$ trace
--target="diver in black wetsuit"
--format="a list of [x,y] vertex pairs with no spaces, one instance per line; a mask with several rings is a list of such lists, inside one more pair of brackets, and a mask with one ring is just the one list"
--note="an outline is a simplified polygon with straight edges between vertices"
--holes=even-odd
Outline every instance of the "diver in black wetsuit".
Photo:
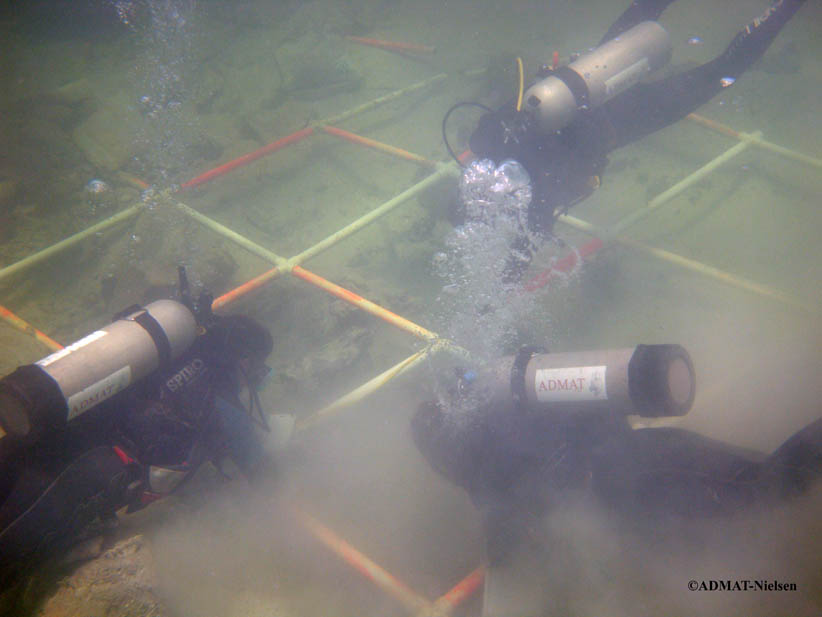
[[[81,539],[99,536],[111,529],[119,509],[137,510],[177,490],[206,461],[219,465],[229,458],[247,479],[257,478],[266,460],[266,448],[255,426],[254,408],[260,406],[255,391],[269,370],[263,362],[274,346],[268,330],[249,317],[237,315],[221,317],[212,315],[189,349],[148,376],[67,423],[65,427],[50,431],[31,444],[3,453],[0,462],[0,592],[4,592],[44,560],[71,547]],[[17,600],[4,596],[0,603],[0,614]],[[7,413],[0,424],[9,429]],[[256,422],[265,422],[261,408]]]
[[687,521],[707,521],[776,506],[808,492],[822,480],[822,417],[798,431],[767,457],[679,428],[631,428],[624,414],[651,417],[683,415],[694,401],[695,386],[689,361],[677,345],[638,346],[629,357],[620,351],[544,354],[529,347],[478,370],[459,369],[439,399],[421,404],[410,423],[414,442],[429,464],[439,473],[468,493],[483,522],[489,564],[483,616],[493,617],[574,613],[563,606],[548,614],[542,606],[540,571],[564,570],[562,538],[552,533],[545,520],[564,505],[584,503],[586,513],[603,514],[616,530],[640,530],[644,537],[670,539]]
[[[779,0],[738,33],[724,52],[713,60],[696,68],[650,83],[637,83],[594,107],[595,93],[589,92],[584,78],[566,66],[554,72],[546,69],[538,77],[544,79],[553,75],[561,81],[572,109],[570,122],[547,126],[540,122],[540,114],[546,102],[526,92],[519,112],[514,101],[482,116],[469,142],[471,151],[480,159],[490,159],[497,164],[509,158],[522,164],[530,175],[533,196],[527,215],[529,231],[544,236],[550,235],[556,218],[574,204],[590,195],[598,186],[609,152],[676,122],[707,102],[759,59],[781,29],[806,0]],[[636,0],[614,23],[600,42],[600,46],[614,41],[642,22],[656,20],[673,0]],[[531,244],[524,235],[517,244],[508,273],[512,279],[518,279],[530,263]],[[457,212],[454,217],[458,221],[464,216]]]

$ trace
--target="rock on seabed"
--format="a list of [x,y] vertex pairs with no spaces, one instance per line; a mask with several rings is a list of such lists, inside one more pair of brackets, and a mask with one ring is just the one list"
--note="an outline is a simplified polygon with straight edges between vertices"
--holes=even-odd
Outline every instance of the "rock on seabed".
[[59,581],[55,592],[47,599],[36,613],[36,617],[74,617],[88,615],[98,617],[163,617],[166,613],[155,593],[157,577],[150,549],[142,536],[137,535],[120,542],[96,558],[80,566],[69,575]]

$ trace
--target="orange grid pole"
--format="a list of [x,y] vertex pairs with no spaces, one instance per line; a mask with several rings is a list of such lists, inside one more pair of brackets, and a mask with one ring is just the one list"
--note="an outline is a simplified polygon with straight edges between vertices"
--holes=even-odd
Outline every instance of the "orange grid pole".
[[342,287],[299,266],[295,266],[290,272],[295,276],[373,315],[420,338],[430,341],[434,341],[438,338],[436,334]]
[[374,583],[402,603],[410,613],[418,613],[431,607],[430,602],[415,592],[409,587],[335,533],[316,519],[300,509],[295,507],[294,512],[299,523],[315,537],[366,578]]
[[53,351],[61,350],[64,347],[39,330],[34,327],[5,307],[0,306],[0,317],[5,321],[17,329],[24,333],[34,337],[38,341]]
[[149,188],[150,184],[142,179],[137,177],[132,174],[122,171],[118,171],[117,174],[118,177],[125,182],[135,187],[143,190]]
[[345,38],[350,41],[365,45],[387,50],[392,51],[423,53],[431,54],[435,52],[436,48],[432,46],[401,42],[347,35]]
[[[281,273],[290,272],[300,263],[313,257],[377,219],[446,175],[454,173],[454,165],[443,165],[433,174],[340,230],[299,254],[287,260],[279,256],[219,223],[201,214],[196,210],[174,198],[167,192],[162,193],[179,209],[207,227],[229,239],[238,245],[272,263],[276,264]],[[277,275],[272,270],[259,277],[244,290],[235,290],[225,297],[221,297],[214,309],[220,308],[253,290],[258,288]],[[405,320],[405,325],[416,326]],[[416,333],[422,331],[426,331],[421,328]],[[367,304],[361,307],[366,309]]]
[[239,167],[245,166],[254,161],[267,155],[282,149],[289,145],[299,142],[314,133],[314,127],[306,127],[276,141],[205,172],[189,180],[181,185],[179,189],[184,190],[192,188],[228,173]]
[[596,236],[577,249],[558,260],[554,264],[525,282],[523,289],[527,292],[532,292],[544,287],[553,279],[569,272],[579,265],[578,261],[587,258],[604,247],[604,241],[597,237]]
[[306,127],[276,141],[205,172],[187,181],[180,186],[181,190],[189,189],[224,175],[238,168],[302,140],[313,134],[316,127],[321,127],[324,123],[331,124],[366,111],[404,95],[445,79],[447,75],[443,73],[405,88],[392,92],[313,125]]
[[[447,74],[441,73],[430,78],[387,94],[340,113],[310,127],[305,128],[255,151],[202,174],[186,182],[181,188],[188,188],[207,181],[301,139],[313,133],[315,127],[339,122],[356,115],[360,114],[397,99],[405,95],[432,85],[447,78]],[[135,214],[141,209],[141,204],[126,209],[125,211],[53,245],[20,261],[0,269],[0,278],[27,267],[71,246],[82,239]],[[120,178],[138,188],[143,189],[150,187],[148,183],[125,172],[116,173]],[[323,248],[315,247],[319,253],[328,246],[324,244]],[[170,194],[170,190],[166,188],[165,195]]]
[[218,312],[245,295],[262,287],[275,278],[279,277],[282,273],[280,269],[275,267],[237,287],[213,300],[212,305],[212,311]]
[[386,153],[427,167],[436,167],[436,162],[403,149],[352,133],[343,129],[331,126],[324,126],[323,129],[326,133],[343,139],[356,144],[372,148]]
[[756,146],[787,158],[798,161],[813,167],[822,168],[822,159],[816,158],[778,145],[763,139],[761,133],[755,132],[751,134],[737,131],[723,124],[695,113],[690,113],[686,118],[705,127],[720,133],[737,139],[743,142],[749,142]]
[[399,601],[412,613],[420,617],[447,615],[474,594],[483,584],[486,570],[485,565],[480,565],[445,594],[432,603],[412,589],[328,527],[299,507],[292,505],[292,511],[300,525],[366,578]]
[[485,564],[479,566],[445,594],[435,601],[431,613],[435,615],[442,614],[449,614],[457,607],[473,595],[483,584],[485,579],[486,569]]
[[742,139],[740,132],[733,129],[699,114],[691,113],[685,117],[695,123],[720,133],[738,139]]

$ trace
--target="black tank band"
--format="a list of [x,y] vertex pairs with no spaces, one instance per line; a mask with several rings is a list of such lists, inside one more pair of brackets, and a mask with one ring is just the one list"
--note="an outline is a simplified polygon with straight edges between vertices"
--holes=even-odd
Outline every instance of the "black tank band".
[[123,318],[135,322],[139,325],[150,335],[154,343],[158,353],[160,367],[167,365],[171,359],[171,346],[165,331],[159,323],[149,312],[144,309],[140,309],[139,311]]
[[556,70],[553,75],[562,81],[569,89],[574,97],[577,109],[587,108],[590,100],[588,86],[582,77],[575,71],[567,66],[563,66]]
[[537,346],[524,346],[519,349],[515,357],[511,371],[510,389],[516,410],[524,410],[527,402],[527,397],[525,383],[525,372],[528,364],[535,353],[545,353],[547,349]]

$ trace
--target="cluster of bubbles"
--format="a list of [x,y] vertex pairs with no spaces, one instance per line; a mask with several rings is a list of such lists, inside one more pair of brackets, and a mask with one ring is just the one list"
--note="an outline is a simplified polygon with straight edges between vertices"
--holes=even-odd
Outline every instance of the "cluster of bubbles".
[[118,0],[113,4],[121,21],[137,34],[142,48],[142,56],[135,65],[141,87],[134,106],[147,121],[141,141],[145,142],[147,155],[136,162],[144,167],[143,172],[166,177],[163,172],[178,165],[185,147],[184,133],[189,127],[183,111],[187,95],[186,88],[187,74],[191,65],[193,42],[192,19],[196,6],[195,0]]
[[143,238],[138,233],[134,232],[129,235],[126,247],[126,258],[129,264],[136,267],[140,267],[144,265],[144,261]]
[[461,202],[465,210],[465,222],[454,230],[446,239],[447,250],[436,254],[433,261],[436,273],[446,282],[438,299],[441,315],[441,328],[448,337],[468,350],[480,363],[510,352],[517,341],[517,324],[528,317],[534,307],[534,295],[521,292],[521,285],[508,274],[521,246],[536,246],[536,240],[530,237],[527,230],[527,214],[532,195],[528,172],[517,161],[507,160],[498,165],[488,159],[473,162],[464,169],[459,188]]
[[114,0],[113,6],[120,21],[127,26],[132,27],[137,10],[137,3],[132,0]]
[[115,199],[113,191],[108,184],[103,180],[95,178],[88,181],[84,188],[85,201],[88,205],[91,216],[96,216],[99,210],[106,210],[115,205]]
[[[186,242],[185,231],[177,219],[167,218],[168,214],[160,207],[163,188],[174,191],[187,144],[187,135],[192,127],[185,111],[196,30],[195,12],[198,6],[196,0],[108,0],[121,21],[133,34],[138,47],[134,65],[134,81],[139,87],[134,96],[133,107],[143,118],[142,128],[135,138],[140,144],[141,154],[132,158],[132,169],[140,176],[154,182],[139,195],[147,211],[152,212],[154,224],[178,235],[180,246]],[[148,261],[158,258],[157,251],[164,248],[158,237],[144,229],[142,233],[132,233],[128,239],[125,256],[131,265],[141,267]],[[86,187],[87,201],[98,210],[104,205],[110,190],[97,192],[92,180]]]

